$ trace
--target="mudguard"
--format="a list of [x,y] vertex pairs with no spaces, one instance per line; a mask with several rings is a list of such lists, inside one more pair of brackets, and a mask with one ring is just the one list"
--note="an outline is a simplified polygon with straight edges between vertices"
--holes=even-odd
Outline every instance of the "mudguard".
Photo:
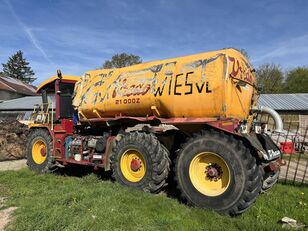
[[265,133],[259,134],[252,133],[250,134],[245,134],[244,136],[250,143],[261,155],[260,157],[267,161],[271,161],[280,157],[281,157],[282,154],[279,148],[273,141],[269,135]]

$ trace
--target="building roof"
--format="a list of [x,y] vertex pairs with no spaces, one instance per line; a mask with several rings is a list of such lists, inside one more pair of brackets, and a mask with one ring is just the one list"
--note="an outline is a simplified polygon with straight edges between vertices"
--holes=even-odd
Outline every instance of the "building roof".
[[[0,104],[0,111],[26,111],[33,110],[35,104],[42,104],[42,97],[40,96],[28,96],[20,98],[4,101],[1,103]],[[53,105],[55,105],[55,101],[54,96],[48,96],[48,101],[49,103],[53,103]]]
[[0,76],[0,90],[4,90],[17,93],[24,95],[34,95],[36,94],[35,89],[34,87],[21,81],[10,77],[6,77]]
[[266,106],[278,111],[308,111],[308,93],[296,93],[292,94],[261,94],[259,100],[258,105]]

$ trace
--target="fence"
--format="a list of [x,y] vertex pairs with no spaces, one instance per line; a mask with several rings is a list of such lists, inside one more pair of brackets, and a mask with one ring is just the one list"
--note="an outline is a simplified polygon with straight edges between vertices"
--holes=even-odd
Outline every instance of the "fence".
[[268,127],[271,131],[269,134],[273,140],[278,146],[282,150],[283,154],[282,158],[286,163],[286,165],[282,166],[279,178],[280,181],[300,185],[308,184],[308,126],[301,126],[300,121],[289,119],[283,119],[284,128],[284,132],[278,133],[273,132],[274,122],[269,116],[265,115],[260,115],[259,121],[268,123]]

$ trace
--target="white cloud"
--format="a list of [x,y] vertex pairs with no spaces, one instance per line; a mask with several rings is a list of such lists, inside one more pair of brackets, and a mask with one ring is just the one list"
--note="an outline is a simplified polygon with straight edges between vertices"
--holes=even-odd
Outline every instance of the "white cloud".
[[276,46],[275,48],[269,49],[268,48],[264,50],[263,54],[259,55],[259,56],[252,60],[252,62],[256,63],[260,63],[269,60],[269,59],[285,57],[291,55],[301,55],[305,54],[308,55],[308,34],[304,34],[304,35],[285,41]]
[[36,37],[33,33],[30,28],[26,26],[15,12],[15,11],[12,5],[9,0],[4,0],[4,1],[7,5],[10,11],[26,35],[29,40],[33,45],[42,55],[49,63],[53,64],[53,63],[50,59],[47,54],[44,50],[40,45],[39,42]]

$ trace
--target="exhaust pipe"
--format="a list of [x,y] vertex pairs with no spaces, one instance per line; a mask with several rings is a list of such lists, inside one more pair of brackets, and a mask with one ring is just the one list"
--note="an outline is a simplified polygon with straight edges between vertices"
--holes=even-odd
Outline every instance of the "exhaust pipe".
[[261,113],[265,113],[270,115],[273,119],[275,123],[275,132],[280,133],[283,131],[283,124],[282,120],[280,116],[276,111],[271,108],[264,106],[257,106],[252,108],[253,111],[257,111]]

